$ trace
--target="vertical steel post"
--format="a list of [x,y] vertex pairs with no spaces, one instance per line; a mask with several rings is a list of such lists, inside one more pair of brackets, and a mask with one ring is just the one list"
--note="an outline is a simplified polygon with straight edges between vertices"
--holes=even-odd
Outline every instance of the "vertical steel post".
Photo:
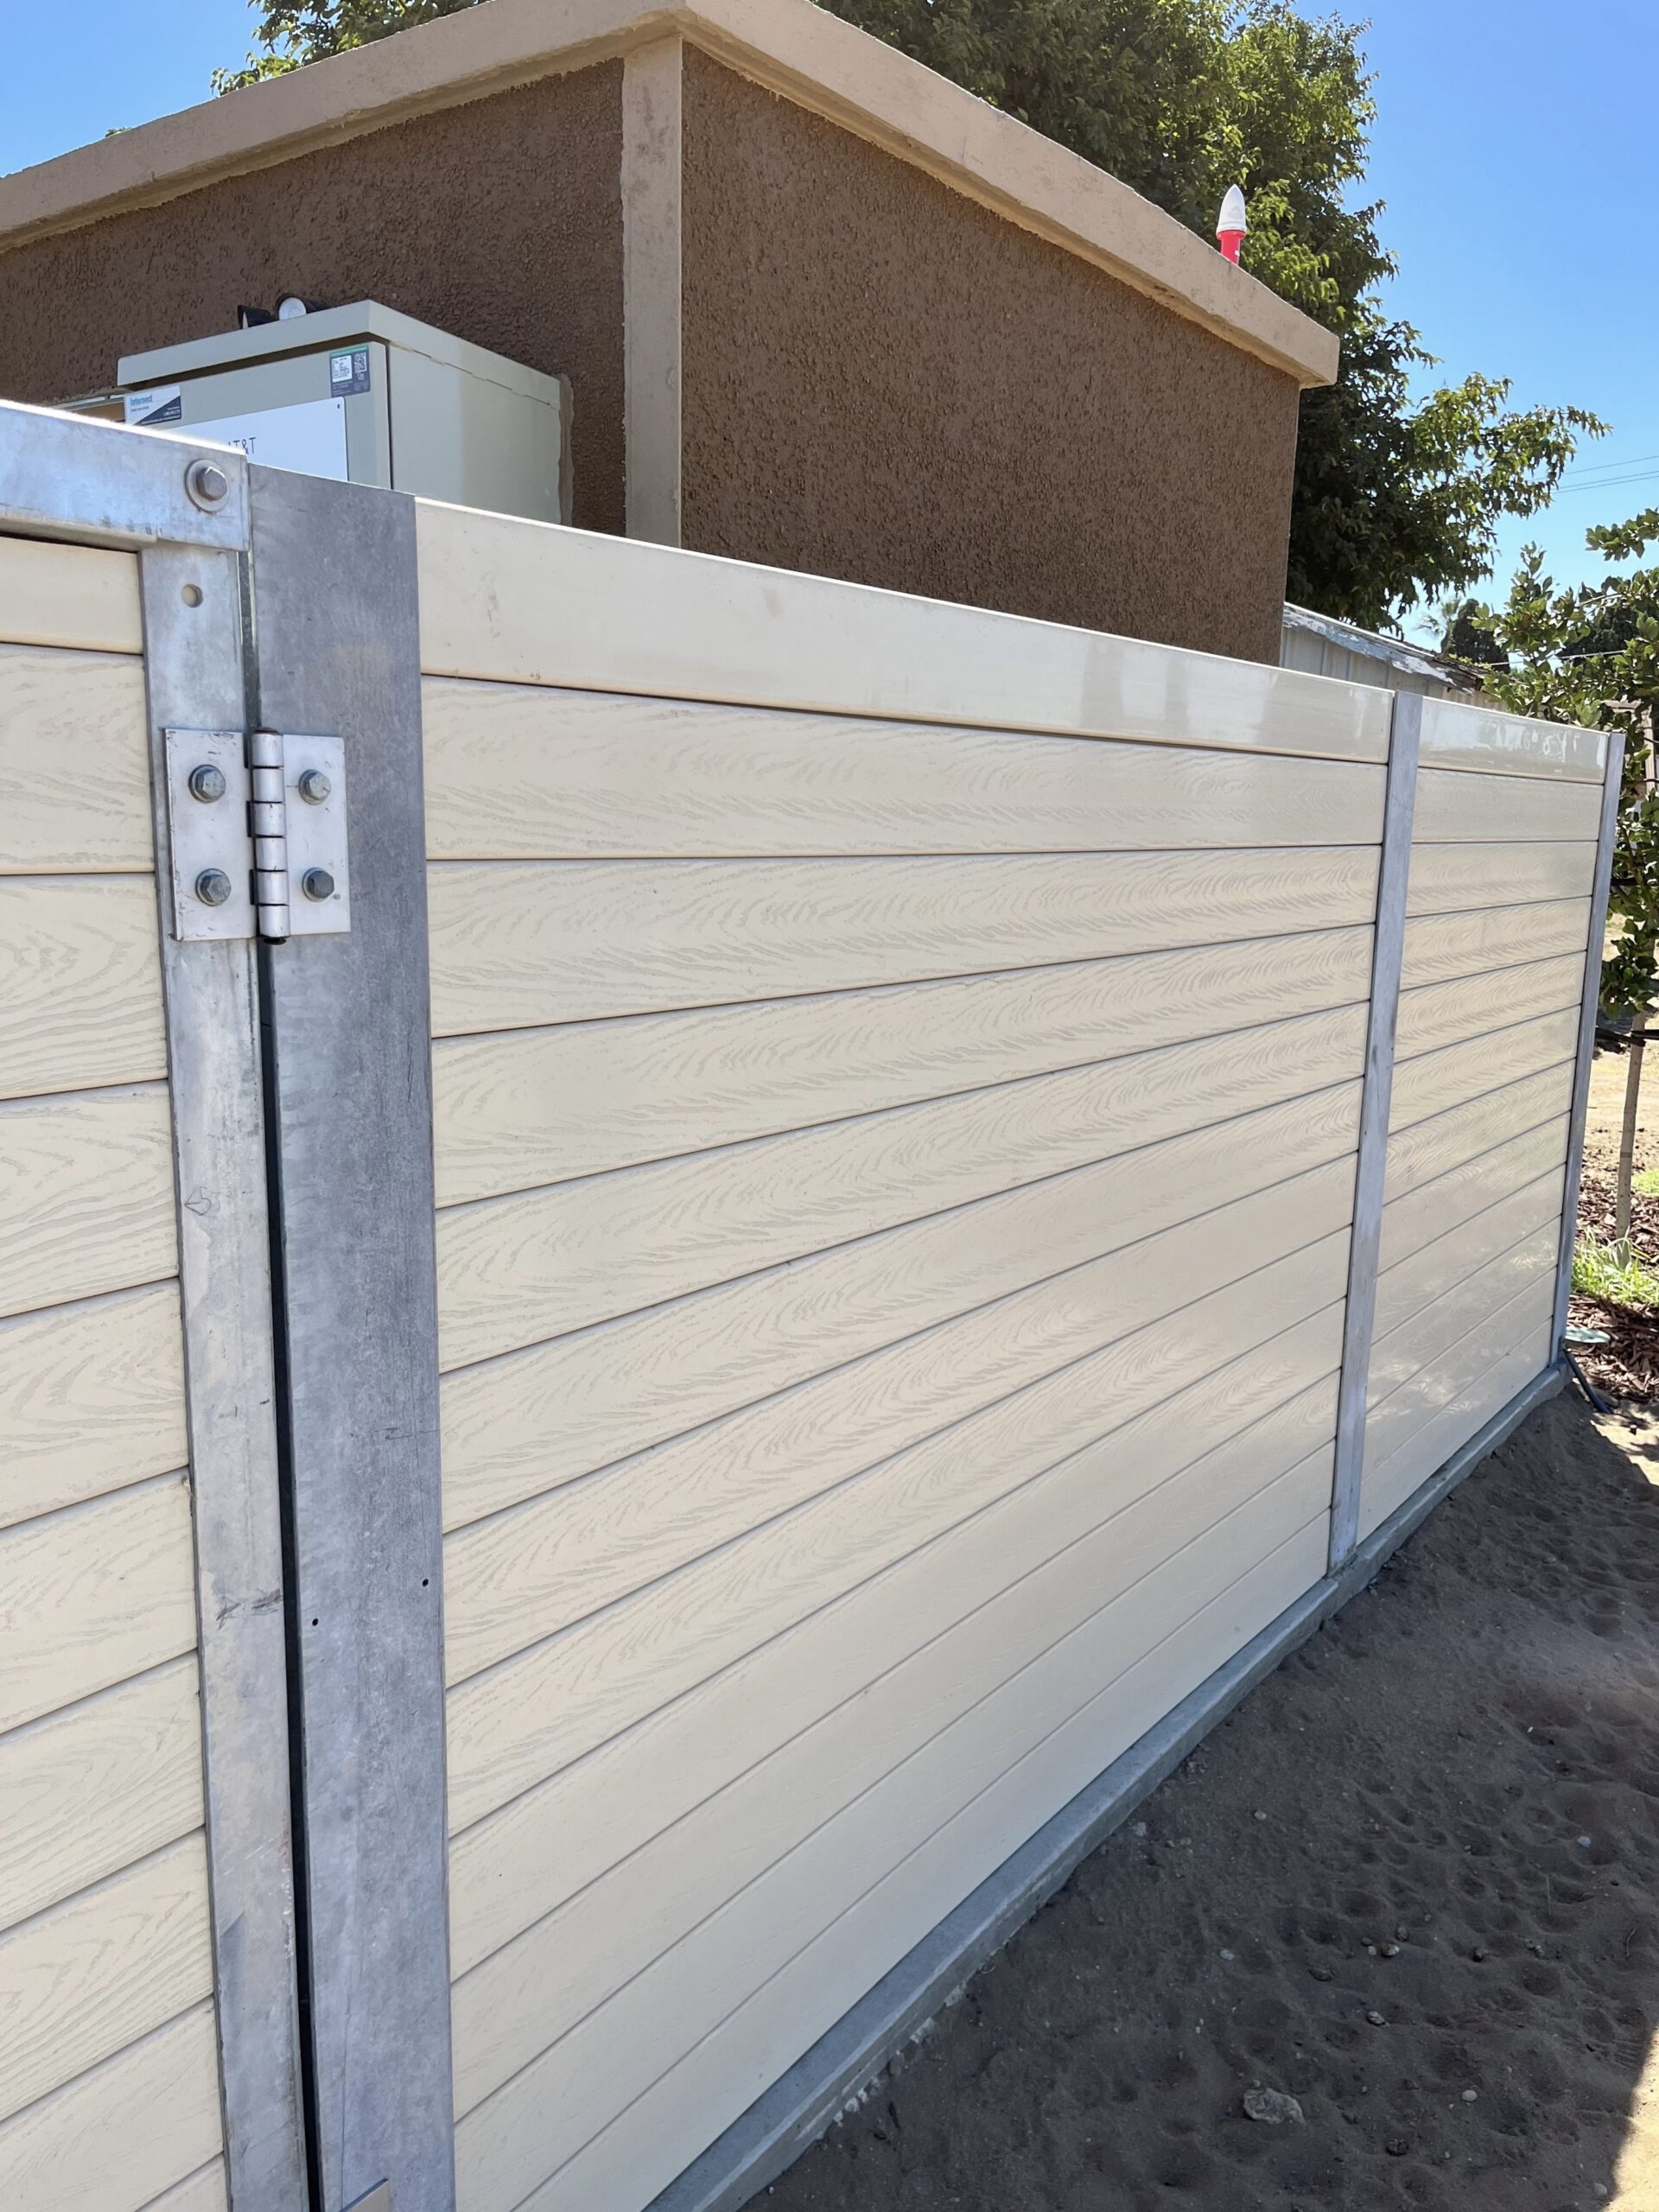
[[257,721],[272,731],[341,738],[349,786],[350,932],[262,945],[267,1027],[267,1107],[274,1163],[293,1665],[298,1682],[303,1981],[320,2212],[342,2212],[366,2197],[397,2212],[451,2212],[454,2202],[430,1047],[414,507],[405,495],[254,467],[250,473]]
[[1370,1367],[1374,1329],[1379,1248],[1385,1188],[1392,1087],[1423,702],[1421,694],[1395,693],[1394,698],[1376,915],[1372,973],[1338,1400],[1329,1556],[1330,1570],[1337,1573],[1354,1550],[1358,1535]]
[[1599,982],[1623,769],[1623,737],[1610,733],[1586,942],[1580,1027],[1570,1119],[1552,1341],[1559,1360],[1567,1326],[1588,1097],[1593,1061]]

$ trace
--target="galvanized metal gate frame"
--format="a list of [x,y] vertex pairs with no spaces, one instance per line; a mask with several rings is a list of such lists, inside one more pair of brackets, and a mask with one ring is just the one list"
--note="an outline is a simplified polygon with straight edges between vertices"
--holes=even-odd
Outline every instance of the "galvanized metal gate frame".
[[[342,740],[350,768],[351,926],[347,934],[182,942],[172,931],[167,868],[159,864],[198,1575],[207,1819],[232,2212],[454,2212],[435,1257],[417,583],[413,502],[397,494],[247,467],[240,454],[0,404],[0,531],[138,552],[147,670],[158,864],[168,849],[164,731],[327,731]],[[1247,1690],[1374,1572],[1457,1480],[1559,1382],[1621,761],[1615,738],[1605,783],[1569,1134],[1554,1339],[1558,1357],[1382,1527],[1358,1543],[1367,1378],[1371,1349],[1422,701],[1394,702],[1336,1446],[1329,1573],[1006,1863],[659,2199],[664,2212],[721,2212],[772,2177]]]

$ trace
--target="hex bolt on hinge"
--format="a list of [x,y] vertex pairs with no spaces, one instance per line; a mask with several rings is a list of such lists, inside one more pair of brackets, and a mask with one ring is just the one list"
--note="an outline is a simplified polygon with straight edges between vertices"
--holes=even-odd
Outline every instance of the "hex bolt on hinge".
[[231,486],[230,478],[219,465],[206,458],[197,458],[187,465],[184,480],[187,495],[199,509],[212,513],[221,508],[229,496]]

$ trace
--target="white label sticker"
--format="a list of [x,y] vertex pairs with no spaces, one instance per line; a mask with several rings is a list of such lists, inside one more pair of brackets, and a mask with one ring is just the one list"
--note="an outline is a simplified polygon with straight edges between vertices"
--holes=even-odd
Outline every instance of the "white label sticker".
[[179,423],[181,416],[181,386],[176,384],[125,396],[125,422],[129,426],[142,427]]
[[182,425],[187,436],[238,446],[251,461],[344,481],[348,477],[345,400],[331,397]]

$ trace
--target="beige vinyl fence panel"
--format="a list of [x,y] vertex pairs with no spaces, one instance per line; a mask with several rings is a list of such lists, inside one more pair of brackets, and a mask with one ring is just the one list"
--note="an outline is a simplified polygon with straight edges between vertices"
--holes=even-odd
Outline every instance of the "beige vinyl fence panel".
[[1425,703],[1374,1336],[1370,1368],[1359,1529],[1372,1530],[1548,1363],[1588,925],[1606,751],[1605,739],[1450,702]]
[[[1051,1813],[1324,1573],[1387,753],[1386,702],[1351,688],[823,583],[755,572],[442,509],[420,508],[437,1190],[458,2164],[463,2212],[559,2203],[634,2212]],[[1436,1135],[1485,1088],[1466,1055],[1471,967],[1439,875],[1420,898],[1419,1122]],[[1573,988],[1548,928],[1510,998],[1517,1083],[1550,1067]],[[1550,918],[1573,887],[1577,828],[1544,836],[1520,813],[1489,878]]]
[[136,556],[123,553],[0,538],[0,2202],[19,2212],[214,2212],[225,2202],[204,1834],[194,1547],[188,1478],[169,1118]]

